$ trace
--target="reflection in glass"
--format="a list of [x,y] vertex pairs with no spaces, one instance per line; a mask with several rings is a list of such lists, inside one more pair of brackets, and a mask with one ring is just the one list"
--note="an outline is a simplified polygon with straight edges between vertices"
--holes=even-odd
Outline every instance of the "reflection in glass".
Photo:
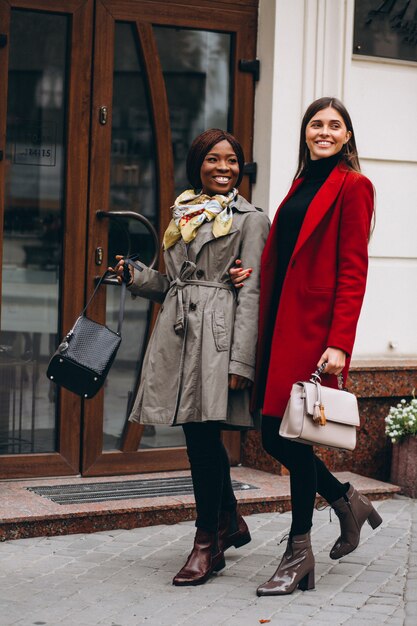
[[[165,27],[154,28],[168,99],[173,145],[176,190],[178,194],[188,186],[185,173],[185,157],[193,138],[204,130],[211,127],[228,128],[229,110],[231,37],[229,34]],[[116,27],[111,169],[110,209],[127,209],[140,212],[147,217],[157,226],[157,192],[155,178],[154,138],[150,121],[143,73],[140,64],[135,28],[132,24],[118,23]],[[122,345],[106,385],[104,409],[104,449],[118,448],[122,431],[133,399],[143,352],[145,335],[150,308],[148,301],[138,298],[127,303]],[[141,441],[140,448],[174,447],[184,445],[183,429],[158,426],[146,426]],[[140,253],[140,259],[146,262],[152,257],[151,240],[142,227],[130,221],[128,227],[131,237],[131,251]],[[126,253],[128,249],[126,234],[121,226],[112,223],[109,240],[109,260],[116,253]],[[119,290],[115,287],[107,287],[107,323],[115,328],[118,306]]]
[[[155,172],[155,142],[150,120],[145,83],[139,59],[136,30],[133,24],[116,22],[114,67],[110,199],[109,210],[130,210],[143,214],[157,227],[158,214]],[[142,359],[150,309],[150,302],[141,298],[132,299],[127,296],[123,332],[123,341],[105,386],[104,415],[104,450],[118,449],[121,436],[135,393]],[[109,261],[113,262],[115,254],[139,253],[141,261],[149,264],[154,252],[152,240],[145,228],[135,221],[122,219],[118,222],[111,221],[109,227]],[[183,445],[182,430],[177,429],[145,427],[141,447],[154,447]],[[116,328],[120,292],[117,286],[107,286],[107,325]]]
[[192,141],[197,135],[209,128],[220,128],[228,131],[230,108],[230,76],[231,34],[224,33],[157,26],[154,31],[165,81],[169,106],[174,156],[175,186],[177,195],[189,186],[185,172],[185,158]]
[[62,242],[65,137],[64,126],[65,114],[66,58],[68,17],[28,11],[12,10],[9,57],[4,232],[0,350],[0,454],[56,451],[56,388],[45,378],[46,363],[57,341]]
[[380,57],[416,62],[417,58],[417,0],[361,0],[355,2],[354,25],[354,33],[353,54]]

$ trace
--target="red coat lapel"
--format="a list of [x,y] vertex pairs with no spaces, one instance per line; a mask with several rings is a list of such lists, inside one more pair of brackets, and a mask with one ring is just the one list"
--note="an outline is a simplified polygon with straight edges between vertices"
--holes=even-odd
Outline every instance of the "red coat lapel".
[[347,170],[343,170],[336,166],[330,174],[328,178],[317,192],[309,206],[300,231],[292,257],[294,257],[314,231],[325,215],[334,203],[347,174]]
[[301,183],[303,179],[301,178],[295,181],[292,185],[288,193],[279,206],[276,212],[262,255],[262,265],[267,264],[275,260],[276,252],[277,251],[275,243],[276,239],[276,232],[278,220],[278,216],[281,208],[295,192]]

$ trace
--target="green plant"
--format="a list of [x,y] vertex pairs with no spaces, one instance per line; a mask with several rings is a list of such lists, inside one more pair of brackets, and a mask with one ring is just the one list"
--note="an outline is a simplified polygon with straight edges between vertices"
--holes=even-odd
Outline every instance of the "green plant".
[[385,431],[393,443],[398,442],[408,436],[417,436],[417,398],[414,397],[409,403],[403,398],[395,407],[391,407],[389,413],[385,419]]

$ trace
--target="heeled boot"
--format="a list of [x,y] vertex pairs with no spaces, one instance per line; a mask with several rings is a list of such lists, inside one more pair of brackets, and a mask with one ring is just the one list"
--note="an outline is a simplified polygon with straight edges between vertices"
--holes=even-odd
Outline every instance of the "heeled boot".
[[219,571],[225,567],[224,552],[219,550],[217,537],[217,533],[210,533],[198,528],[195,536],[193,549],[183,567],[173,579],[173,585],[180,586],[204,584],[213,572]]
[[315,578],[314,573],[315,561],[311,546],[310,531],[307,534],[290,536],[288,540],[287,547],[280,563],[275,573],[269,580],[258,587],[257,592],[257,596],[270,596],[291,594],[297,586],[303,591],[315,588]]
[[330,558],[335,560],[341,558],[356,549],[359,544],[360,538],[360,534],[363,524],[367,521],[374,530],[383,522],[381,517],[367,497],[361,494],[350,484],[346,494],[331,504],[340,522],[341,533],[330,552]]
[[242,516],[236,511],[231,512],[227,511],[223,511],[220,513],[219,524],[219,534],[218,539],[220,551],[225,551],[232,546],[238,548],[245,545],[251,541],[251,537],[248,526]]

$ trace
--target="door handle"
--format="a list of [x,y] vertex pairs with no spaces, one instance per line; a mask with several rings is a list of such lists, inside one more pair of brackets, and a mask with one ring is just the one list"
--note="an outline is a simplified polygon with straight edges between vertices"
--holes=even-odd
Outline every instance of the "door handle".
[[[118,221],[120,225],[121,218],[133,219],[133,220],[138,221],[143,224],[150,233],[154,243],[155,251],[152,259],[148,266],[149,268],[153,269],[157,263],[159,255],[159,241],[157,232],[152,223],[146,217],[139,213],[128,210],[124,210],[106,211],[100,210],[96,212],[97,219],[102,219],[104,218]],[[114,284],[118,285],[117,279],[109,278],[102,282],[109,284]],[[129,241],[128,254],[131,254],[130,243],[130,237],[127,228],[123,225],[123,229],[126,233]]]

